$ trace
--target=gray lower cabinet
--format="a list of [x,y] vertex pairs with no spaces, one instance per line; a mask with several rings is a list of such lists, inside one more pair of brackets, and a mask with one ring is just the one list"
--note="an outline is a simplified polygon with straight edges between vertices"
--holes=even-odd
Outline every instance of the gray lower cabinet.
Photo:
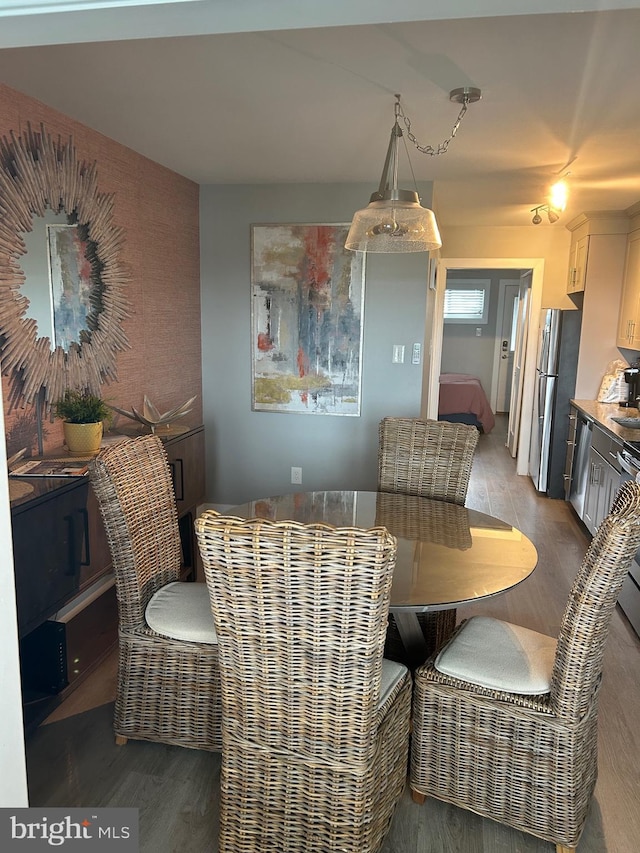
[[587,482],[582,519],[590,532],[594,534],[609,511],[620,484],[620,467],[617,457],[618,451],[622,450],[622,443],[596,425],[593,427],[592,444],[589,454]]
[[[618,454],[625,448],[622,441],[590,420],[583,412],[572,406],[570,420],[565,475],[567,496],[590,533],[594,536],[602,521],[609,512],[621,483],[629,479],[635,479],[635,468],[621,465]],[[640,549],[625,579],[619,594],[618,603],[636,633],[640,635]]]
[[590,451],[588,470],[588,475],[583,514],[583,520],[588,530],[594,535],[602,521],[608,513],[619,485],[620,473],[615,467],[610,464],[592,447]]

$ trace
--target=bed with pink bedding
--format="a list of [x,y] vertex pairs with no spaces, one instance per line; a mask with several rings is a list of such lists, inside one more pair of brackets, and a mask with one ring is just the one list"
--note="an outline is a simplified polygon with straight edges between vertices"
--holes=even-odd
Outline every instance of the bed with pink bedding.
[[495,425],[494,415],[479,378],[468,374],[446,373],[440,375],[438,419],[459,422],[472,423],[480,428],[485,433],[489,433]]

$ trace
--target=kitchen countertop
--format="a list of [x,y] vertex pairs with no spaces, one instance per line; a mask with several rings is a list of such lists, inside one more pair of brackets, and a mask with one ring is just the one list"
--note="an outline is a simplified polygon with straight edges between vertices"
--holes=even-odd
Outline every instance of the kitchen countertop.
[[571,404],[597,424],[635,450],[640,449],[640,429],[632,428],[626,428],[613,421],[611,417],[638,418],[640,423],[640,412],[637,408],[623,407],[613,403],[602,403],[590,400],[572,400]]

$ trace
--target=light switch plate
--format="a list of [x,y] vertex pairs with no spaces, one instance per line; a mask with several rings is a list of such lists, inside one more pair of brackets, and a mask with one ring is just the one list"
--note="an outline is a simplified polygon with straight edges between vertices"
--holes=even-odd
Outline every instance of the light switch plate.
[[416,365],[420,364],[421,356],[421,343],[414,343],[412,350],[412,364]]
[[405,351],[405,345],[393,345],[392,363],[404,363]]

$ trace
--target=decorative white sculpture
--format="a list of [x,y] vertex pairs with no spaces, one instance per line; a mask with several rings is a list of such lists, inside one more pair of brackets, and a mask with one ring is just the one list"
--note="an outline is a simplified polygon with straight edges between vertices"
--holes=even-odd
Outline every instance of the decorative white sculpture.
[[137,421],[150,428],[153,434],[157,427],[167,425],[189,413],[197,395],[192,397],[184,403],[166,412],[161,414],[145,394],[143,402],[142,412],[137,411],[132,405],[131,412],[111,405],[112,409],[128,418]]

